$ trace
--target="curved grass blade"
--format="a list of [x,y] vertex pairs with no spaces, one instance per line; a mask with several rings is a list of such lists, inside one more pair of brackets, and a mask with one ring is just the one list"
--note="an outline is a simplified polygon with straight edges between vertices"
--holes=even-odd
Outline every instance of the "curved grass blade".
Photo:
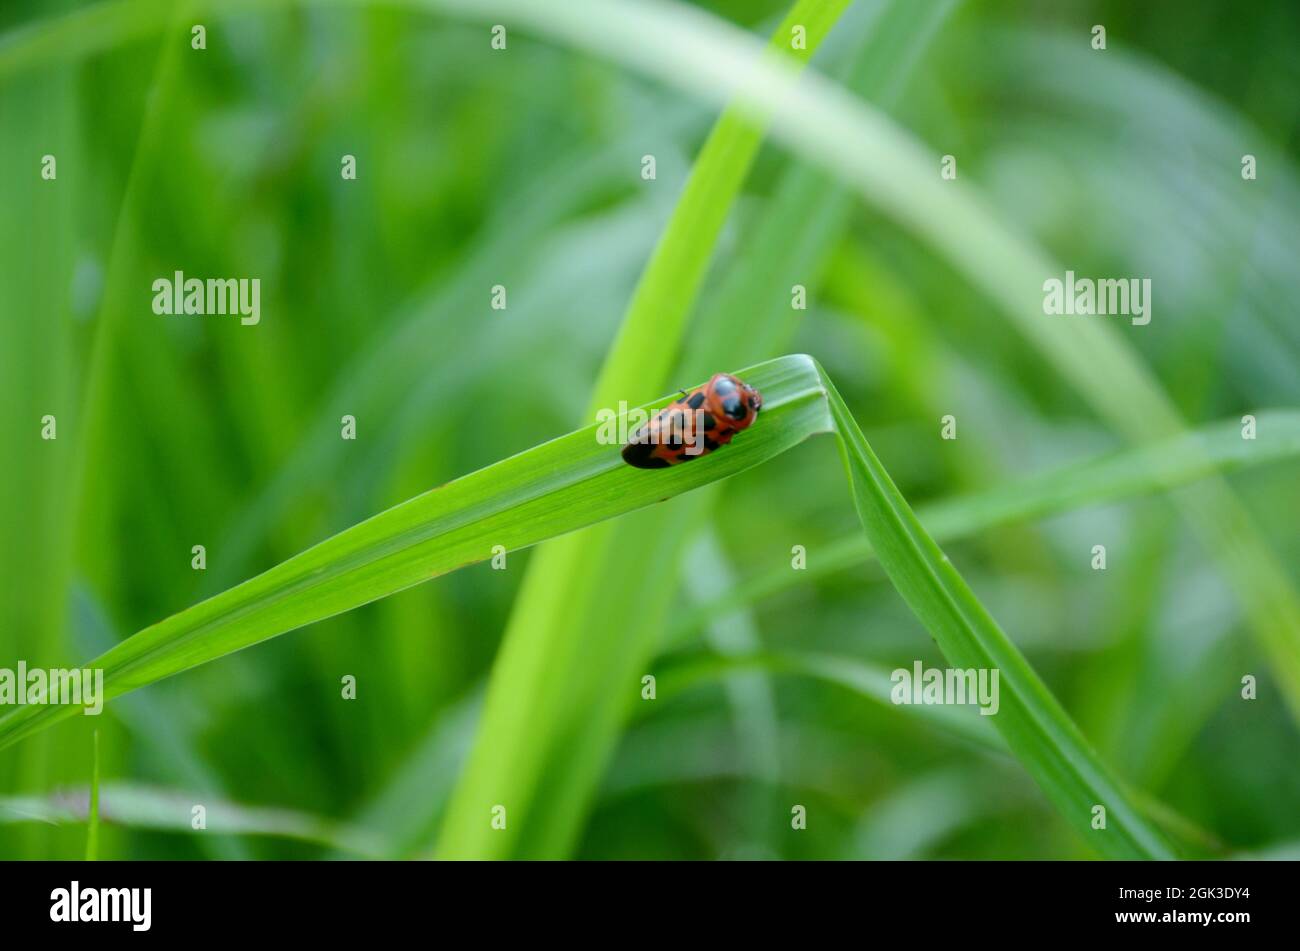
[[[452,570],[492,558],[494,545],[513,551],[664,500],[758,464],[831,427],[816,366],[808,356],[789,356],[743,371],[765,393],[764,425],[723,453],[667,470],[635,470],[623,463],[618,446],[599,443],[600,425],[587,427],[470,474],[370,518],[247,581],[145,629],[112,648],[90,665],[104,670],[105,697],[114,697],[283,633],[368,603]],[[10,707],[0,719],[0,749],[78,710],[65,705]],[[644,407],[648,413],[669,403],[670,396]]]
[[[931,536],[942,542],[967,538],[987,529],[1181,487],[1212,474],[1227,473],[1300,456],[1300,410],[1274,410],[1257,413],[1258,430],[1268,434],[1266,439],[1242,440],[1238,421],[1228,420],[1143,447],[1125,450],[1046,472],[988,490],[921,506],[916,513]],[[871,546],[861,534],[853,533],[822,545],[805,569],[795,575],[783,566],[765,571],[738,583],[713,600],[698,605],[683,618],[676,631],[678,636],[742,607],[874,559]]]
[[[1173,859],[1174,855],[1161,835],[1145,822],[1071,720],[918,521],[866,441],[829,379],[823,376],[844,462],[863,529],[891,581],[955,668],[999,669],[1001,705],[994,722],[1010,747],[1070,825],[1084,833],[1101,853],[1112,857]],[[1092,809],[1102,805],[1108,813],[1106,829],[1091,829]]]
[[[1014,753],[1071,825],[1083,832],[1101,854],[1123,858],[1170,858],[1173,854],[1158,832],[1147,824],[1045,686],[913,515],[820,367],[808,356],[787,356],[741,372],[768,396],[761,423],[725,452],[665,470],[634,470],[622,463],[617,447],[597,443],[597,427],[588,427],[473,473],[370,519],[247,582],[134,635],[92,664],[105,670],[105,695],[111,697],[489,556],[493,545],[514,549],[665,499],[747,469],[823,432],[836,432],[863,529],[891,580],[954,667],[997,668],[1001,673],[1000,707],[995,724]],[[0,747],[75,712],[68,706],[26,706],[0,717]],[[1104,804],[1109,814],[1107,830],[1090,832],[1091,809]],[[669,396],[650,405],[652,411],[670,402]]]

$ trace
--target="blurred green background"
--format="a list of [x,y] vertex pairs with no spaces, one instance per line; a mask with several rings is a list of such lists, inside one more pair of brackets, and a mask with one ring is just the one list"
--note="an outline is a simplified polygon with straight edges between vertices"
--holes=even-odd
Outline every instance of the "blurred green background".
[[[123,637],[412,495],[575,428],[627,303],[718,109],[634,72],[513,29],[505,52],[490,49],[488,28],[415,11],[305,3],[190,15],[184,5],[93,19],[43,46],[31,28],[84,5],[10,0],[0,7],[0,417],[4,447],[0,666],[79,665]],[[997,216],[1082,276],[1152,278],[1151,326],[1118,325],[1192,427],[1300,404],[1300,194],[1297,177],[1300,8],[1293,1],[906,3],[928,28],[902,33],[884,76],[871,72],[885,3],[857,0],[812,62],[957,166]],[[0,754],[0,858],[81,856],[92,730],[99,728],[105,789],[102,858],[429,856],[475,729],[480,696],[531,554],[517,553],[503,572],[480,564],[113,701],[101,718],[75,717]],[[1168,499],[1151,496],[987,531],[945,549],[1114,770],[1182,817],[1184,854],[1300,854],[1300,739],[1227,582]],[[977,749],[914,716],[817,679],[753,673],[707,681],[635,707],[581,815],[571,855],[586,858],[1091,858],[1014,760]],[[976,290],[931,249],[779,146],[765,147],[724,230],[696,311],[741,337],[752,308],[789,308],[789,281],[762,266],[774,233],[798,267],[810,301],[784,351],[808,351],[825,365],[886,466],[914,507],[1116,450],[1121,442]],[[678,574],[679,625],[659,644],[655,671],[712,651],[809,652],[887,669],[943,659],[879,571],[862,565],[814,577],[695,625],[692,609],[788,564],[793,544],[810,559],[857,528],[833,445],[824,439],[732,480],[687,541]],[[1293,584],[1300,583],[1298,461],[1235,472],[1229,479]],[[260,277],[262,323],[153,315],[151,282],[178,269],[191,277]],[[697,4],[759,37],[769,36],[789,7],[769,0]],[[208,804],[208,830],[190,829],[191,804]],[[1241,702],[1239,680],[1259,676],[1259,700]],[[1108,570],[1090,570],[1090,548],[1106,542]],[[959,416],[959,439],[938,438],[945,413]],[[790,829],[791,804],[808,807],[808,829]],[[343,413],[357,417],[357,440],[338,438]],[[44,414],[57,416],[58,440],[39,440]],[[207,25],[207,49],[189,47],[194,22]],[[57,156],[57,180],[40,179],[42,155]],[[1089,48],[1095,23],[1107,26],[1107,51]],[[1259,179],[1242,181],[1240,161],[1257,155]],[[357,156],[357,180],[340,178],[342,155]],[[357,677],[357,699],[340,699],[342,676]],[[190,568],[195,544],[207,547],[207,570]],[[508,288],[508,308],[490,307],[495,284]],[[615,613],[590,638],[618,637]],[[643,155],[656,156],[656,180],[642,180]]]

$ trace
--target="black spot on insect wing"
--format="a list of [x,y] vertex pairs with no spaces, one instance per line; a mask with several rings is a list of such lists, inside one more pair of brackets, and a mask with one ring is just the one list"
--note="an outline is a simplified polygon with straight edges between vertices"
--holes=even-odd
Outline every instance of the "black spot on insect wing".
[[670,408],[664,412],[660,419],[660,425],[656,434],[657,441],[666,448],[670,450],[680,450],[685,444],[685,438],[688,426],[688,418],[686,412],[680,409]]
[[667,461],[652,455],[656,448],[655,444],[648,442],[632,442],[623,447],[622,454],[624,461],[634,467],[645,469],[662,468],[670,464]]
[[703,404],[705,400],[705,393],[698,391],[687,400],[687,405],[692,409],[699,409]]

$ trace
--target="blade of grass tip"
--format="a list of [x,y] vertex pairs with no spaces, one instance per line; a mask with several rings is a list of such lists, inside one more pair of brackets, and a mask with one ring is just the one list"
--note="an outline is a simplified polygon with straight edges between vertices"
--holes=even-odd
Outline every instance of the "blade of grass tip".
[[99,730],[94,730],[92,737],[92,766],[87,823],[86,861],[97,861],[99,851],[100,761]]

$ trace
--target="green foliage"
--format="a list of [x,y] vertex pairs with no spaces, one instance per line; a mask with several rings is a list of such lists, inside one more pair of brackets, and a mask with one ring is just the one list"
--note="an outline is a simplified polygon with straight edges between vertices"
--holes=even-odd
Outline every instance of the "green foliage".
[[[614,447],[597,439],[599,425],[577,431],[463,478],[361,523],[259,577],[140,633],[89,665],[104,670],[107,696],[123,694],[276,635],[395,592],[414,583],[490,557],[495,543],[504,551],[515,550],[732,475],[779,454],[819,432],[836,433],[863,529],[891,580],[955,667],[1001,670],[1002,706],[995,722],[1018,757],[1072,824],[1087,829],[1091,806],[1103,803],[1113,816],[1097,847],[1103,854],[1127,858],[1171,857],[1167,846],[1142,821],[1061,708],[921,526],[875,456],[831,383],[808,357],[787,357],[740,372],[766,396],[761,421],[730,449],[666,471],[633,469],[625,465]],[[73,711],[69,707],[33,706],[0,719],[0,748]],[[647,407],[651,412],[673,401],[669,396]],[[91,828],[94,836],[96,799],[92,795]]]
[[[499,552],[516,551],[608,518],[636,510],[745,469],[786,450],[828,426],[817,377],[806,358],[786,358],[745,372],[769,396],[761,439],[745,440],[734,453],[652,475],[625,465],[616,445],[599,440],[611,423],[596,424],[558,438],[432,490],[358,524],[247,581],[135,634],[86,665],[104,672],[105,697],[115,697],[292,630],[382,598],[429,579],[491,558]],[[0,749],[56,721],[81,712],[77,707],[46,704],[15,707],[0,715]],[[646,412],[669,404],[670,396],[638,409]]]
[[[1052,857],[1291,854],[1300,838],[1295,712],[1300,706],[1296,455],[1300,199],[1292,130],[1294,5],[1263,0],[1251,12],[1090,2],[1051,12],[1002,3],[620,0],[241,0],[225,3],[14,1],[0,13],[0,435],[8,453],[0,505],[0,668],[103,660],[112,701],[98,719],[51,707],[0,707],[0,857]],[[591,415],[745,365],[769,399],[758,425],[717,455],[666,472],[634,472],[596,438]],[[1153,278],[1153,323],[1045,317],[1041,283],[1069,268],[1081,275]],[[151,314],[149,282],[174,272],[262,278],[262,324]],[[888,672],[915,663],[1001,667],[1001,713],[891,704]],[[209,830],[194,835],[185,803],[209,805]],[[1091,50],[1088,27],[1105,20],[1111,48]],[[789,829],[792,802],[809,805],[809,828]],[[509,29],[508,52],[487,44],[496,23]],[[656,701],[639,699],[644,675],[660,677]],[[45,414],[58,416],[58,440],[38,438]],[[340,155],[357,156],[358,178],[339,177]],[[39,177],[44,154],[58,156],[57,181]],[[343,414],[358,419],[357,440],[338,438]],[[938,438],[946,414],[959,418],[959,439]],[[207,25],[207,49],[190,48],[193,22]],[[1087,552],[1101,542],[1110,564],[1092,571]],[[507,310],[489,306],[494,284],[509,287]],[[1099,802],[1110,812],[1105,832],[1087,822]],[[495,804],[509,807],[506,830],[488,824]],[[639,177],[644,154],[657,157],[657,180]]]

